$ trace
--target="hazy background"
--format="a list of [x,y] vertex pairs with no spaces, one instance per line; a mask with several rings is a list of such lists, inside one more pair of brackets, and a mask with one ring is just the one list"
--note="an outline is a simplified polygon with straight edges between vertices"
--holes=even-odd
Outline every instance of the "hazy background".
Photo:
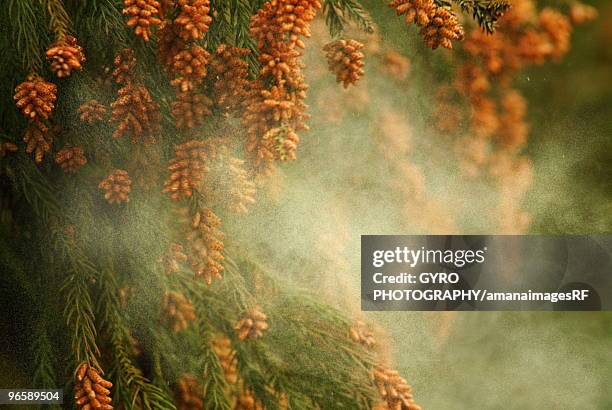
[[[430,111],[436,86],[430,72],[452,70],[445,51],[425,50],[414,30],[408,30],[381,1],[368,1],[368,5],[385,38],[368,46],[365,54],[394,49],[410,59],[410,73],[404,81],[389,76],[380,57],[366,59],[367,75],[355,89],[344,91],[327,71],[320,46],[329,40],[319,21],[306,56],[306,75],[310,86],[311,131],[303,134],[297,161],[284,166],[269,193],[271,206],[258,206],[254,213],[228,228],[265,262],[297,285],[309,287],[359,314],[359,238],[360,234],[459,233],[495,233],[496,226],[483,216],[493,192],[436,166],[454,155],[452,144],[430,132]],[[489,312],[443,313],[384,312],[368,316],[385,326],[396,366],[414,387],[418,403],[427,409],[603,409],[612,407],[612,314],[607,313]],[[532,214],[531,233],[612,233],[612,3],[600,1],[598,21],[575,28],[571,50],[561,63],[528,69],[517,78],[517,86],[528,100],[530,132],[527,152],[534,164],[535,181],[523,207]],[[428,200],[425,209],[406,208],[406,199],[415,183],[404,179],[400,163],[415,164],[428,170],[425,186]],[[448,221],[443,208],[461,209],[459,227]]]

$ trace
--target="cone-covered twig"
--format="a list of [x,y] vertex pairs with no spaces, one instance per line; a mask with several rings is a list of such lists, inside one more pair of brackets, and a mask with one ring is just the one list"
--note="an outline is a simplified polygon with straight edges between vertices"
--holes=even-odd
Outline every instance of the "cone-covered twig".
[[212,341],[212,346],[214,351],[218,358],[224,373],[227,383],[233,384],[237,382],[238,378],[236,354],[231,345],[231,341],[229,338],[220,336],[216,338]]
[[157,60],[167,72],[172,73],[174,62],[174,57],[186,48],[186,42],[179,36],[180,26],[172,22],[165,22],[157,32],[157,42],[158,46],[157,55]]
[[209,14],[210,12],[210,0],[178,0],[178,5],[180,10],[179,14],[175,20],[175,22],[180,28],[178,33],[181,38],[186,41],[191,40],[199,40],[203,38],[205,33],[209,32],[209,27],[212,22],[212,19]]
[[239,340],[254,339],[262,337],[264,333],[269,327],[267,320],[267,315],[257,309],[252,309],[244,315],[244,317],[238,320],[234,327],[236,331]]
[[55,107],[57,88],[55,84],[44,81],[40,76],[34,74],[28,76],[27,79],[16,87],[14,98],[17,107],[25,117],[31,120],[36,120],[49,119],[49,117]]
[[390,2],[389,6],[395,9],[398,15],[403,15],[404,19],[407,24],[416,24],[420,26],[428,24],[432,15],[434,14],[436,7],[433,0],[394,0]]
[[210,285],[214,279],[222,279],[221,272],[225,269],[221,263],[224,258],[222,254],[224,247],[223,241],[224,235],[219,229],[221,222],[220,218],[210,209],[206,208],[202,210],[198,210],[193,213],[188,209],[184,208],[180,208],[177,212],[182,220],[186,222],[187,228],[185,239],[188,260],[194,273],[194,278],[203,278],[206,284]]
[[387,403],[389,409],[398,410],[419,410],[422,408],[416,404],[413,399],[411,386],[401,377],[397,371],[383,367],[379,367],[373,370],[374,381],[382,397]]
[[211,58],[209,68],[209,77],[212,84],[213,102],[225,112],[233,111],[239,109],[246,96],[246,92],[248,85],[248,64],[242,58],[250,54],[249,50],[224,44],[220,44],[217,48]]
[[205,94],[191,91],[192,92],[181,92],[183,91],[177,93],[176,100],[172,102],[171,111],[175,121],[175,125],[179,128],[191,129],[203,124],[206,117],[212,115],[211,108],[213,104],[212,100],[207,96]]
[[175,390],[176,390],[175,398],[176,397],[177,410],[199,410],[203,409],[203,398],[202,396],[203,388],[194,375],[189,374],[185,374],[177,381]]
[[41,163],[46,153],[51,149],[51,145],[53,141],[52,130],[43,121],[36,119],[38,120],[30,121],[25,133],[23,139],[26,144],[26,152],[34,155],[34,159],[36,163]]
[[171,291],[164,294],[162,302],[162,315],[161,320],[164,325],[174,332],[180,332],[186,329],[196,318],[195,309],[191,301],[184,295],[178,292]]
[[46,57],[50,64],[50,69],[57,77],[61,78],[70,76],[73,71],[77,71],[82,69],[82,64],[85,60],[82,47],[77,42],[75,37],[66,35],[59,39],[57,42],[50,46],[46,52]]
[[136,64],[136,59],[133,50],[127,48],[122,50],[115,56],[114,63],[114,68],[112,72],[112,76],[117,84],[124,85],[128,84],[134,81]]
[[110,174],[99,184],[99,188],[105,191],[104,198],[110,203],[120,203],[129,201],[129,195],[132,182],[126,170],[115,170]]
[[127,25],[129,27],[133,27],[136,35],[141,37],[146,41],[150,40],[152,33],[152,28],[158,25],[163,21],[160,18],[160,2],[156,0],[124,0],[124,4],[123,13],[128,16]]
[[[307,117],[305,100],[307,87],[301,74],[300,49],[304,48],[303,38],[311,37],[309,25],[321,6],[319,0],[307,0],[298,2],[267,1],[251,20],[250,31],[259,51],[259,60],[262,65],[260,72],[261,79],[253,83],[245,104],[243,122],[248,132],[247,148],[256,171],[265,172],[269,170],[272,162],[275,158],[262,143],[264,135],[272,129],[282,127],[290,129],[293,133],[308,129],[305,123]],[[295,158],[294,153],[283,158],[290,159]]]
[[355,40],[350,39],[346,40],[340,39],[329,43],[324,46],[324,49],[330,70],[335,73],[337,82],[342,83],[345,89],[351,84],[355,84],[363,75],[364,55],[360,50],[363,48],[363,44]]
[[71,146],[67,144],[64,148],[57,152],[55,159],[57,164],[67,173],[74,173],[84,165],[88,162],[84,154],[82,147],[78,146]]
[[184,92],[193,90],[197,85],[201,84],[204,78],[207,74],[207,70],[206,66],[208,63],[210,55],[204,48],[198,45],[193,45],[190,47],[182,50],[173,57],[172,71],[178,76],[170,82],[181,91]]
[[198,190],[205,175],[209,170],[208,163],[217,157],[220,146],[213,141],[190,140],[190,141],[175,146],[175,154],[173,159],[169,162],[168,169],[170,172],[170,176],[165,182],[165,187],[163,192],[170,194],[171,200],[178,200],[193,196],[194,190]]
[[373,347],[376,343],[373,332],[367,328],[367,325],[362,321],[358,321],[349,328],[349,335],[350,339],[357,343],[361,344],[369,348]]
[[91,125],[97,122],[103,121],[106,113],[107,112],[107,108],[95,99],[92,99],[79,106],[78,110],[79,118],[84,122]]
[[464,32],[456,17],[451,10],[444,7],[437,7],[434,14],[431,17],[428,23],[420,30],[420,34],[423,36],[425,44],[430,48],[435,49],[441,46],[448,49],[452,49],[452,41],[457,40],[462,40],[464,36]]
[[82,363],[77,369],[75,374],[74,397],[77,407],[81,410],[97,409],[104,410],[113,410],[110,387],[114,384],[102,378],[97,370],[86,363]]
[[160,122],[161,118],[158,104],[154,102],[147,88],[143,85],[128,84],[119,90],[119,95],[116,101],[111,104],[112,111],[110,123],[117,123],[117,128],[113,134],[113,138],[118,138],[126,134],[130,135],[132,143],[136,143],[140,140],[147,142],[153,142],[160,130]]

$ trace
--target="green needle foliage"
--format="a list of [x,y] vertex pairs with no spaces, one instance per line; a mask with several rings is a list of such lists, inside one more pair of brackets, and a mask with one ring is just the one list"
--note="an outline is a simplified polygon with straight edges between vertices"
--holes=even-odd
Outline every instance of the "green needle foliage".
[[[195,374],[202,387],[204,409],[231,409],[233,397],[248,389],[268,409],[280,408],[283,401],[290,409],[367,409],[380,399],[370,378],[377,356],[346,337],[351,322],[341,312],[291,288],[274,274],[254,265],[244,244],[234,243],[227,234],[223,279],[210,286],[193,279],[193,273],[183,266],[168,274],[160,264],[176,237],[176,222],[170,211],[172,204],[161,193],[163,170],[173,154],[174,144],[215,135],[226,122],[238,129],[239,120],[215,113],[198,129],[186,135],[175,128],[170,108],[175,95],[156,56],[156,41],[144,42],[127,25],[120,0],[6,0],[0,8],[0,47],[4,52],[0,64],[0,143],[18,144],[20,152],[0,156],[0,184],[3,208],[0,242],[0,264],[5,277],[20,285],[31,298],[5,302],[38,318],[19,332],[29,334],[33,387],[67,387],[65,397],[70,397],[74,368],[86,361],[113,382],[113,404],[128,409],[173,409],[172,388],[184,373]],[[115,127],[105,122],[91,125],[79,121],[77,107],[94,98],[107,107],[117,96],[117,86],[104,77],[118,52],[127,47],[133,49],[137,60],[136,77],[145,85],[160,108],[162,129],[154,146],[131,144],[129,138],[111,139]],[[23,138],[28,122],[14,106],[14,88],[34,72],[58,87],[51,125],[60,125],[50,151],[38,166],[24,150]],[[196,43],[211,52],[222,43],[249,49],[248,61],[251,80],[259,70],[257,47],[249,33],[251,18],[265,2],[242,0],[212,0],[210,31]],[[97,185],[113,168],[140,170],[148,165],[159,171],[149,190],[142,188],[132,190],[129,204],[108,205]],[[82,70],[62,79],[55,78],[44,58],[46,49],[64,35],[75,36],[87,56]],[[370,33],[374,25],[358,0],[324,0],[322,12],[332,36],[340,36],[350,23]],[[197,319],[184,331],[172,332],[161,324],[161,300],[168,291],[182,292],[194,305]],[[258,306],[269,316],[270,327],[260,339],[239,341],[233,326],[249,309]],[[240,384],[231,386],[225,379],[223,367],[213,348],[213,341],[219,334],[229,338],[236,355]],[[83,147],[88,163],[75,174],[66,174],[52,159],[65,144]],[[504,10],[502,3],[458,1],[487,30],[492,30],[495,14]],[[194,210],[206,206],[205,198],[197,195],[187,204]],[[140,358],[132,353],[132,337],[138,338],[144,350]],[[255,269],[263,279],[256,285],[251,274]],[[120,289],[128,294],[127,302],[119,299]],[[236,216],[221,214],[222,219]]]
[[358,1],[350,0],[325,0],[323,3],[323,10],[326,19],[326,23],[333,38],[341,35],[349,21],[353,22],[361,29],[369,33],[373,32],[373,22],[363,7]]
[[171,398],[160,388],[149,382],[142,372],[135,364],[131,353],[130,332],[122,316],[117,292],[118,286],[114,273],[110,271],[104,271],[99,282],[100,298],[98,302],[98,310],[101,323],[100,327],[108,337],[112,359],[112,366],[109,372],[111,379],[115,381],[115,401],[119,403],[128,403],[130,407],[149,409],[175,409]]

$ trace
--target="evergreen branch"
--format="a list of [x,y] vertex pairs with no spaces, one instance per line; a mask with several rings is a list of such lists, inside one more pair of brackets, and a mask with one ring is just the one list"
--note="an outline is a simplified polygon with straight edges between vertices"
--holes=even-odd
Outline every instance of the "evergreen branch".
[[[29,158],[22,154],[17,167],[13,169],[12,177],[16,187],[20,188],[23,196],[32,206],[43,224],[50,227],[53,250],[63,257],[68,273],[64,280],[60,291],[65,297],[64,317],[69,328],[73,329],[72,342],[72,351],[78,364],[84,360],[94,366],[99,367],[96,357],[100,354],[96,341],[96,333],[92,301],[88,286],[91,279],[97,278],[97,271],[94,265],[77,245],[67,241],[63,235],[56,234],[61,230],[53,228],[58,226],[57,217],[62,214],[59,202],[46,179]],[[50,266],[48,270],[52,271],[57,266]]]
[[58,385],[55,370],[55,360],[56,354],[49,338],[49,334],[48,323],[50,323],[50,298],[51,288],[43,276],[39,276],[35,282],[32,286],[36,286],[38,290],[38,295],[34,298],[34,302],[38,311],[34,313],[38,319],[34,324],[34,332],[35,336],[32,348],[33,356],[35,359],[35,366],[33,376],[33,387],[38,388],[56,388]]
[[338,37],[345,29],[348,20],[355,22],[360,29],[368,33],[373,33],[373,23],[368,13],[357,0],[325,0],[323,3],[323,13],[326,19],[326,23],[332,37]]
[[104,270],[99,281],[100,295],[98,310],[102,321],[101,326],[109,336],[113,355],[113,365],[110,372],[115,382],[116,402],[124,404],[129,409],[175,409],[172,399],[166,395],[164,391],[147,380],[140,369],[133,364],[129,350],[129,332],[119,311],[120,307],[116,292],[118,286],[114,274],[108,270]]
[[65,303],[64,316],[68,326],[72,329],[73,333],[72,340],[72,351],[75,356],[76,363],[85,361],[98,368],[100,367],[97,361],[100,353],[99,349],[96,343],[96,333],[94,313],[92,301],[89,289],[89,280],[97,275],[94,267],[85,262],[79,261],[71,255],[69,250],[63,254],[68,255],[69,273],[65,279],[61,290],[64,295]]
[[37,324],[35,331],[35,335],[32,348],[32,356],[36,361],[32,383],[32,387],[37,388],[56,388],[58,384],[57,384],[55,372],[54,370],[53,359],[55,357],[52,346],[49,340],[46,328],[46,321],[40,320]]
[[[511,6],[507,0],[451,0],[459,6],[464,13],[470,14],[480,27],[488,33],[493,33],[495,29],[495,24],[499,19]],[[437,0],[436,3],[445,6],[450,7],[450,2],[447,0]]]
[[10,272],[12,276],[26,292],[30,299],[29,302],[35,302],[34,291],[34,287],[32,283],[31,278],[26,271],[22,258],[19,257],[13,249],[14,243],[10,243],[6,240],[6,236],[2,235],[0,242],[0,256],[1,266],[4,272]]
[[[256,397],[268,408],[277,408],[279,394],[283,393],[293,408],[318,408],[325,409],[346,408],[369,409],[376,394],[369,378],[370,372],[376,361],[374,355],[350,340],[347,335],[349,322],[339,311],[318,302],[304,294],[292,293],[277,293],[273,298],[267,297],[260,301],[264,312],[269,313],[270,328],[261,339],[234,342],[240,375]],[[230,257],[226,257],[225,265],[228,278],[234,282],[238,267]],[[265,288],[276,288],[274,279],[263,271]],[[217,324],[220,318],[209,317],[208,322]],[[226,333],[235,339],[231,324]],[[208,304],[207,312],[214,309],[218,304]],[[249,306],[256,302],[247,300]]]
[[15,45],[20,55],[23,66],[28,72],[36,72],[42,70],[42,58],[43,42],[39,35],[41,33],[38,16],[45,13],[38,7],[40,2],[35,2],[28,0],[6,0],[8,4],[5,9],[8,13],[8,27],[13,28],[12,34]]
[[236,46],[250,50],[250,54],[246,56],[246,58],[252,73],[257,72],[260,65],[257,58],[258,52],[254,39],[250,34],[250,25],[251,17],[262,5],[262,1],[235,0],[230,3],[235,3],[235,6],[230,10],[233,17],[232,21],[236,22],[235,37],[235,42]]
[[[57,388],[58,384],[54,369],[54,361],[55,355],[46,330],[46,321],[39,321],[32,347],[32,356],[35,362],[35,367],[31,387],[42,389],[50,389]],[[48,405],[48,409],[57,410],[62,408],[58,405]]]
[[8,176],[12,181],[14,187],[18,189],[21,195],[32,207],[43,225],[49,225],[52,216],[61,214],[59,205],[55,197],[55,193],[51,190],[51,186],[46,179],[40,170],[28,156],[23,153],[19,153],[13,167],[8,170]]
[[49,26],[51,30],[56,36],[56,38],[61,38],[68,34],[70,25],[70,19],[67,13],[61,0],[45,0],[47,12],[49,16]]
[[211,31],[207,34],[206,39],[211,50],[222,43],[229,44],[248,49],[252,52],[246,57],[251,73],[256,73],[259,67],[259,63],[257,59],[258,51],[255,43],[253,39],[250,35],[250,23],[251,17],[261,5],[263,1],[235,0],[211,0],[211,7],[214,11],[216,16],[213,20],[211,27]]
[[94,61],[100,64],[107,63],[113,59],[115,51],[119,49],[129,47],[132,37],[127,29],[121,9],[121,2],[116,0],[96,0],[94,1],[70,1],[68,9],[69,13],[73,16],[76,34],[79,41],[86,49],[88,61]]
[[205,312],[209,306],[202,306],[201,299],[196,302],[197,324],[201,347],[201,363],[203,383],[204,408],[214,410],[229,410],[231,407],[226,393],[227,385],[224,375],[224,371],[217,356],[212,348],[212,328],[208,320],[206,320]]

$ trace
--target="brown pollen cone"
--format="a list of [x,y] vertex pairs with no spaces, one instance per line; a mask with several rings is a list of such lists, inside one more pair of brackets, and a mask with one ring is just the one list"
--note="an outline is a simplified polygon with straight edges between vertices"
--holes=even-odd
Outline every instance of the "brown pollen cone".
[[49,47],[49,48],[46,52],[46,58],[50,63],[50,69],[58,78],[69,77],[73,71],[77,71],[82,69],[82,64],[85,60],[82,47],[78,45],[76,38],[72,36],[65,36]]
[[499,130],[499,118],[495,101],[486,95],[480,96],[473,96],[470,100],[472,115],[470,119],[470,130],[478,137],[489,137]]
[[388,5],[396,10],[397,15],[405,15],[404,19],[407,24],[427,25],[435,12],[436,7],[433,0],[394,0]]
[[235,404],[234,402],[233,410],[265,410],[265,408],[255,397],[253,393],[249,388],[239,393],[235,399]]
[[126,134],[130,134],[132,143],[135,143],[142,139],[145,142],[153,142],[161,127],[160,123],[161,117],[158,104],[154,102],[147,88],[143,85],[129,84],[120,89],[117,100],[111,104],[112,112],[110,122],[117,123],[117,128],[113,134],[113,138],[118,138]]
[[176,333],[183,331],[188,327],[190,322],[193,322],[196,318],[195,309],[191,301],[182,294],[178,292],[171,291],[164,294],[162,302],[162,314],[161,319],[162,323],[171,330]]
[[201,181],[209,170],[208,163],[217,157],[219,148],[214,141],[191,140],[184,143],[175,145],[175,154],[173,159],[169,161],[168,169],[170,172],[170,176],[165,182],[165,187],[163,192],[169,194],[171,199],[175,201],[191,197],[194,191],[199,189]]
[[350,39],[346,40],[340,39],[327,44],[322,48],[326,53],[329,69],[336,74],[336,81],[343,84],[344,88],[356,83],[364,74],[363,68],[364,64],[364,54],[360,51],[365,45],[355,40]]
[[499,142],[501,146],[507,149],[514,149],[522,147],[526,143],[528,134],[528,126],[525,120],[527,109],[527,104],[524,98],[518,91],[510,90],[505,93],[501,99],[501,112],[499,116]]
[[421,28],[420,33],[423,36],[425,44],[430,48],[435,49],[441,46],[448,49],[452,49],[452,40],[462,40],[464,36],[464,31],[453,12],[446,8],[442,7],[437,7],[433,15],[430,20],[425,26]]
[[202,125],[206,117],[212,115],[211,108],[213,104],[212,100],[204,94],[195,92],[181,92],[177,93],[177,99],[171,103],[171,112],[174,118],[176,127],[178,128],[189,129]]
[[381,396],[386,402],[389,409],[398,410],[419,410],[422,408],[415,403],[411,392],[412,390],[411,386],[401,377],[397,371],[390,369],[381,367],[377,367],[373,372],[374,382],[378,389]]
[[209,77],[212,82],[213,99],[215,104],[220,107],[225,111],[232,111],[238,109],[241,105],[245,97],[248,84],[248,64],[242,58],[250,54],[249,50],[224,44],[220,44],[216,49],[210,61],[209,68]]
[[172,72],[174,63],[174,57],[184,50],[186,45],[185,41],[180,38],[179,33],[180,28],[176,23],[166,22],[160,28],[157,32],[157,42],[158,46],[157,55],[157,59],[167,72]]
[[364,345],[365,347],[372,348],[376,343],[373,332],[368,329],[366,325],[363,321],[358,321],[349,328],[349,338],[355,342]]
[[410,72],[411,66],[410,60],[406,57],[399,53],[395,51],[391,50],[385,54],[383,58],[384,64],[384,69],[395,78],[400,81],[405,80],[408,76]]
[[97,370],[86,363],[82,363],[77,369],[75,374],[74,397],[77,408],[81,410],[97,409],[104,410],[111,410],[113,409],[110,389],[114,384],[102,378]]
[[278,128],[274,128],[265,133],[262,139],[261,148],[266,150],[271,154],[274,159],[282,161],[292,160],[296,160],[296,152],[299,141],[299,137],[295,131],[288,127],[280,127]]
[[99,188],[106,191],[104,195],[105,199],[110,203],[116,203],[129,202],[129,196],[132,182],[126,170],[115,170],[110,174],[99,184]]
[[237,321],[234,327],[237,333],[239,340],[254,339],[262,337],[264,332],[270,327],[267,321],[267,315],[256,309],[250,309],[244,317]]
[[190,47],[181,51],[173,57],[172,71],[178,76],[170,82],[172,85],[178,87],[182,92],[190,91],[196,86],[202,83],[207,74],[207,70],[206,66],[211,55],[202,47],[194,44]]
[[538,22],[548,36],[553,47],[552,50],[552,57],[557,60],[564,56],[569,51],[570,45],[570,39],[572,28],[569,18],[555,10],[550,8],[545,8],[540,13],[538,20]]
[[248,206],[252,205],[255,201],[256,186],[250,177],[244,166],[245,162],[237,158],[231,157],[227,162],[227,173],[229,176],[229,182],[224,194],[223,198],[227,201],[227,205],[230,210],[237,213],[244,213],[248,212]]
[[238,379],[237,364],[235,352],[232,348],[230,339],[223,336],[215,338],[212,342],[212,347],[219,360],[221,366],[224,372],[224,375],[227,383],[232,384],[236,383]]
[[78,111],[79,117],[81,121],[91,125],[97,122],[103,121],[105,115],[107,111],[107,108],[95,99],[92,99],[79,106]]
[[34,120],[29,123],[24,135],[23,139],[26,144],[26,152],[30,154],[34,153],[34,159],[36,163],[41,163],[46,153],[50,150],[53,139],[52,133],[49,127],[43,122],[39,120]]
[[180,26],[179,35],[184,41],[195,40],[199,40],[203,38],[205,33],[209,32],[209,27],[212,22],[212,19],[209,14],[210,12],[210,0],[178,0],[178,5],[180,9],[180,13],[174,21],[178,25]]
[[464,50],[471,56],[481,58],[483,67],[489,73],[495,75],[500,74],[506,67],[506,63],[504,54],[506,53],[503,35],[499,34],[495,35],[491,35],[481,30],[473,30],[467,37],[463,46]]
[[[221,263],[224,258],[222,254],[224,247],[223,241],[224,235],[219,229],[221,222],[220,218],[210,209],[199,210],[192,214],[189,209],[182,208],[178,210],[180,216],[183,220],[187,219],[188,225],[185,239],[187,247],[187,254],[189,262],[194,273],[194,278],[203,278],[208,285],[212,284],[213,279],[222,279],[221,272],[225,269]],[[186,218],[191,216],[190,220]]]
[[18,85],[15,90],[14,100],[16,101],[16,106],[27,119],[36,120],[48,119],[55,106],[54,105],[57,98],[57,86],[52,83],[44,81],[40,76],[33,74],[28,76],[26,80]]
[[134,81],[135,72],[136,64],[136,59],[133,50],[127,48],[122,50],[115,56],[114,63],[115,68],[112,72],[112,76],[117,84],[124,85],[128,84]]
[[203,409],[203,395],[202,397],[203,388],[194,375],[186,374],[179,379],[177,381],[175,388],[175,395],[177,407],[177,410],[199,410]]
[[84,154],[83,148],[79,146],[75,146],[65,145],[64,148],[57,152],[56,155],[55,160],[66,173],[74,173],[84,165],[88,162]]
[[147,42],[150,38],[152,33],[151,29],[155,26],[159,25],[163,22],[160,18],[160,2],[156,0],[124,0],[123,14],[128,15],[127,27],[133,27],[136,35],[141,37]]

